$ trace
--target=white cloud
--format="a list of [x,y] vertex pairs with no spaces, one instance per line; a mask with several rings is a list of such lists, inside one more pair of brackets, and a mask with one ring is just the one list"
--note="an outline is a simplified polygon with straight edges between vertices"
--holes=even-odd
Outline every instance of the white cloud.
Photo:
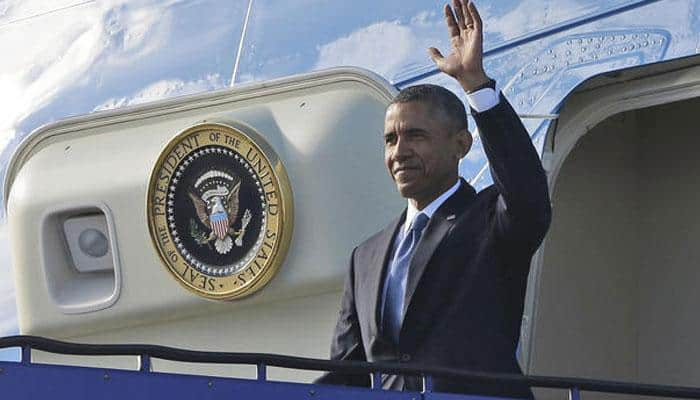
[[10,6],[10,2],[8,1],[4,1],[0,2],[0,21],[4,21],[7,20],[7,17],[9,13]]
[[398,20],[378,22],[356,30],[346,36],[342,37],[318,47],[318,60],[312,69],[320,69],[343,65],[357,66],[369,69],[388,78],[392,78],[412,67],[417,67],[431,62],[426,49],[431,46],[439,47],[447,42],[441,20],[434,11],[423,11],[410,18],[409,23],[403,23]]
[[218,73],[205,76],[205,78],[186,82],[178,79],[168,80],[161,80],[147,86],[131,96],[118,98],[112,98],[97,106],[93,111],[98,111],[112,109],[132,105],[155,101],[161,99],[211,90],[223,87],[224,85]]
[[[500,41],[505,40],[510,40],[528,33],[542,29],[591,12],[596,7],[587,2],[578,2],[574,0],[559,0],[555,1],[549,0],[524,0],[518,2],[516,7],[510,9],[502,15],[495,15],[495,10],[504,11],[500,7],[489,4],[480,7],[480,13],[484,22],[485,32],[497,35]],[[531,10],[543,10],[543,12],[535,12]]]
[[[106,63],[125,65],[159,47],[171,29],[168,8],[173,2],[155,2],[151,5],[129,6],[127,0],[105,0],[100,2],[84,4],[31,19],[27,19],[5,25],[0,32],[0,53],[7,55],[0,64],[0,109],[4,110],[0,116],[0,149],[4,148],[14,136],[18,124],[32,113],[51,103],[65,89],[81,84],[91,67],[103,58]],[[50,11],[81,2],[71,1],[54,2],[50,8],[46,6],[46,2],[37,0],[24,0],[5,3],[4,14],[1,18],[4,22],[17,20],[37,13]],[[120,51],[118,57],[110,57],[116,49]]]
[[[348,35],[319,46],[319,55],[314,69],[326,68],[341,65],[350,65],[366,67],[390,79],[413,69],[433,65],[427,54],[427,48],[431,46],[439,48],[445,54],[450,52],[447,33],[441,13],[433,11],[420,11],[409,19],[408,23],[403,23],[397,20],[378,22],[356,30]],[[489,4],[480,5],[480,12],[485,22],[484,28],[487,36],[491,36],[498,42],[509,40],[527,33],[544,28],[548,24],[557,23],[573,16],[574,12],[580,12],[582,7],[573,0],[563,0],[546,13],[534,13],[530,11],[541,7],[542,0],[524,0],[504,14],[496,14],[496,10],[503,11],[503,9]]]
[[[168,8],[174,2],[156,1],[135,6],[124,0],[107,0],[91,3],[83,1],[58,0],[50,2],[43,0],[0,0],[0,53],[5,54],[0,69],[0,151],[17,135],[19,124],[34,112],[50,104],[67,89],[80,85],[93,65],[101,59],[111,60],[119,58],[109,56],[119,49],[122,62],[130,62],[159,46],[170,29]],[[7,227],[3,224],[0,228],[0,286],[0,336],[16,333],[18,329],[13,281],[8,248]],[[161,92],[193,90],[191,85],[183,84],[180,88],[177,84],[170,88],[161,88]],[[142,94],[141,99],[158,96],[158,86]],[[35,18],[27,18],[38,14],[44,14]],[[68,7],[76,4],[82,4],[76,7]],[[46,12],[62,9],[53,13]]]
[[341,65],[353,65],[367,68],[385,76],[389,76],[402,64],[405,59],[410,57],[414,51],[413,46],[417,39],[409,27],[403,26],[396,22],[389,22],[385,21],[371,25],[356,31],[347,36],[324,45],[319,48],[319,58],[314,68],[318,69]]
[[49,1],[3,0],[0,3],[0,25],[27,18],[33,16],[47,13],[53,11],[81,4],[86,2],[86,0],[53,0]]
[[108,66],[122,68],[133,68],[133,63],[161,47],[172,30],[172,16],[167,10],[175,1],[162,2],[156,6],[137,8],[131,8],[107,3],[102,5],[104,38],[103,37],[105,51],[101,57]]
[[513,8],[508,12],[501,16],[492,15],[492,6],[480,8],[480,12],[484,23],[484,32],[494,34],[499,36],[501,40],[508,40],[540,27],[544,19],[542,13],[534,13],[530,11],[542,7],[541,0],[525,0],[518,3],[517,7]]
[[[16,124],[36,109],[45,104],[69,83],[79,78],[90,64],[99,45],[100,30],[99,17],[92,8],[84,12],[79,21],[61,21],[57,19],[55,24],[42,27],[40,23],[32,32],[32,36],[28,38],[22,22],[3,28],[0,44],[0,52],[14,56],[5,58],[0,68],[0,107],[3,111],[0,121],[0,132],[6,135],[14,133]],[[12,137],[2,136],[0,140],[0,147],[4,147]]]

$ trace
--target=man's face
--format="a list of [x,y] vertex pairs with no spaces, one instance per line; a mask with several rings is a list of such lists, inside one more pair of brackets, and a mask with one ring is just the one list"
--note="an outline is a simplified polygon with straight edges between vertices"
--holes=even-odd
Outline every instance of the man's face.
[[455,183],[458,175],[458,160],[465,155],[471,144],[471,137],[466,130],[451,132],[456,130],[442,113],[426,103],[415,101],[412,102],[392,104],[387,110],[385,117],[384,135],[385,153],[385,164],[401,195],[406,198],[413,200],[420,210]]

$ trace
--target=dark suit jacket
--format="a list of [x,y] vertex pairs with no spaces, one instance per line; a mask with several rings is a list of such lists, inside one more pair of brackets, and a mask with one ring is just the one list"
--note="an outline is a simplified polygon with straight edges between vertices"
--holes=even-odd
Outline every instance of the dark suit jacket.
[[[393,343],[381,330],[381,295],[391,247],[396,233],[402,224],[405,212],[385,228],[355,248],[351,256],[340,313],[331,346],[331,358],[339,360],[397,361],[420,367],[435,366],[504,373],[521,373],[515,355],[520,330],[526,284],[531,258],[543,239],[550,222],[550,207],[546,177],[537,154],[523,125],[505,98],[500,94],[500,104],[480,114],[472,109],[491,168],[494,184],[478,193],[463,179],[459,190],[438,209],[427,225],[410,264],[403,321],[398,343]],[[454,380],[434,379],[434,390],[511,397],[531,397],[529,388],[475,385]],[[369,376],[354,376],[330,373],[318,382],[370,386]],[[404,389],[420,390],[419,380],[405,377]],[[401,376],[392,386],[401,389]]]

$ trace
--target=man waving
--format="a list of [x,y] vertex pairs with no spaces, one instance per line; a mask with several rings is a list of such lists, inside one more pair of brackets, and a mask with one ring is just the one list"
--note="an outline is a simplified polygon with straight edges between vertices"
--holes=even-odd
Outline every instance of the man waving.
[[[332,342],[331,358],[344,360],[397,361],[420,367],[441,367],[503,373],[521,373],[514,354],[519,337],[526,285],[531,258],[543,239],[550,222],[550,208],[546,178],[538,156],[522,123],[503,95],[496,92],[494,83],[483,70],[482,22],[475,5],[465,0],[454,0],[453,7],[445,5],[445,15],[453,52],[444,57],[435,47],[428,50],[439,70],[457,80],[464,90],[490,163],[494,184],[478,193],[458,175],[458,162],[470,149],[472,140],[463,103],[451,92],[436,85],[418,85],[401,90],[387,109],[384,124],[385,164],[400,194],[407,199],[407,208],[385,228],[355,248],[351,255],[340,314]],[[520,398],[533,397],[528,387],[476,384],[451,379],[434,379],[434,390]],[[412,377],[384,376],[384,387],[402,390],[421,390],[420,381]],[[370,385],[367,377],[328,373],[320,382],[362,385]]]

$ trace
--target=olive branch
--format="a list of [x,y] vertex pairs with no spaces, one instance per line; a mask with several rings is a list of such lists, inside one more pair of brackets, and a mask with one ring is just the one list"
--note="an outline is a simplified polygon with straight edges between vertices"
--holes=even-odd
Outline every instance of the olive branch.
[[191,237],[193,237],[196,243],[201,246],[202,245],[208,244],[208,235],[200,230],[198,228],[197,224],[194,219],[190,219],[190,233]]

